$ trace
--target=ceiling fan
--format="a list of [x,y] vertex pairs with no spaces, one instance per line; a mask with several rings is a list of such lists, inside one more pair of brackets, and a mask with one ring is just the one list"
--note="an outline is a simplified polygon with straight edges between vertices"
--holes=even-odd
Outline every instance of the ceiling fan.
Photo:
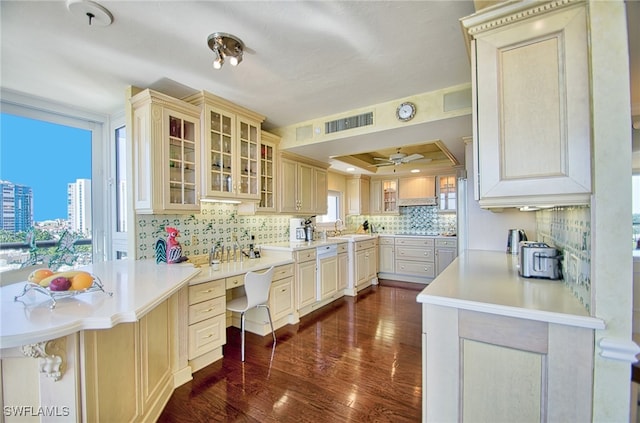
[[406,163],[425,158],[420,154],[412,154],[407,156],[405,153],[401,153],[399,147],[394,155],[392,153],[388,159],[374,157],[374,160],[382,162],[373,164],[378,167],[385,166],[397,166]]

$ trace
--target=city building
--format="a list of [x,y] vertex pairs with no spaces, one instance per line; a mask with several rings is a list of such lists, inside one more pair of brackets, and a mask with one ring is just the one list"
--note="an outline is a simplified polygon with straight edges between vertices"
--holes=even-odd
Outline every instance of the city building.
[[31,187],[15,184],[9,181],[0,181],[0,202],[2,205],[2,212],[0,215],[0,228],[12,232],[20,232],[28,230],[33,224],[33,193]]
[[89,237],[91,236],[92,221],[91,210],[91,179],[78,179],[73,183],[69,183],[67,191],[68,203],[67,203],[69,227],[72,231],[80,233]]

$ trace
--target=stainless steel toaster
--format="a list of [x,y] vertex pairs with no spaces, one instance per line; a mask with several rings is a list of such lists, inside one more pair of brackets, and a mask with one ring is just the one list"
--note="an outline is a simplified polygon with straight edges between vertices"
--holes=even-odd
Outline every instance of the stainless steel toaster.
[[562,279],[561,263],[562,256],[558,250],[542,242],[520,241],[519,246],[519,274],[524,277],[533,278]]

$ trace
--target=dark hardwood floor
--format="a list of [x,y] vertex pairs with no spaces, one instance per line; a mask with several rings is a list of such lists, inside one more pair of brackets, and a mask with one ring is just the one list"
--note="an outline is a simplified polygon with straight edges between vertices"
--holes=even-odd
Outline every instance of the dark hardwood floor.
[[261,337],[247,332],[246,360],[243,364],[240,359],[240,330],[228,327],[224,358],[195,373],[193,380],[176,389],[160,418],[160,422],[418,422],[421,417],[421,309],[416,299],[420,286],[387,283],[383,280],[381,285],[368,288],[355,297],[345,297],[302,318],[299,324],[285,326],[277,331],[277,345],[272,349],[272,336]]

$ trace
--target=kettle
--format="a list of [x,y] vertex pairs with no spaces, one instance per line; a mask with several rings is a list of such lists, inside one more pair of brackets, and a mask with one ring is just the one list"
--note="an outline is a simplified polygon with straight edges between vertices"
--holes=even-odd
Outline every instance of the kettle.
[[519,250],[519,245],[520,241],[528,241],[525,231],[522,229],[510,229],[508,232],[507,246],[507,250],[506,250],[508,254],[518,254]]

